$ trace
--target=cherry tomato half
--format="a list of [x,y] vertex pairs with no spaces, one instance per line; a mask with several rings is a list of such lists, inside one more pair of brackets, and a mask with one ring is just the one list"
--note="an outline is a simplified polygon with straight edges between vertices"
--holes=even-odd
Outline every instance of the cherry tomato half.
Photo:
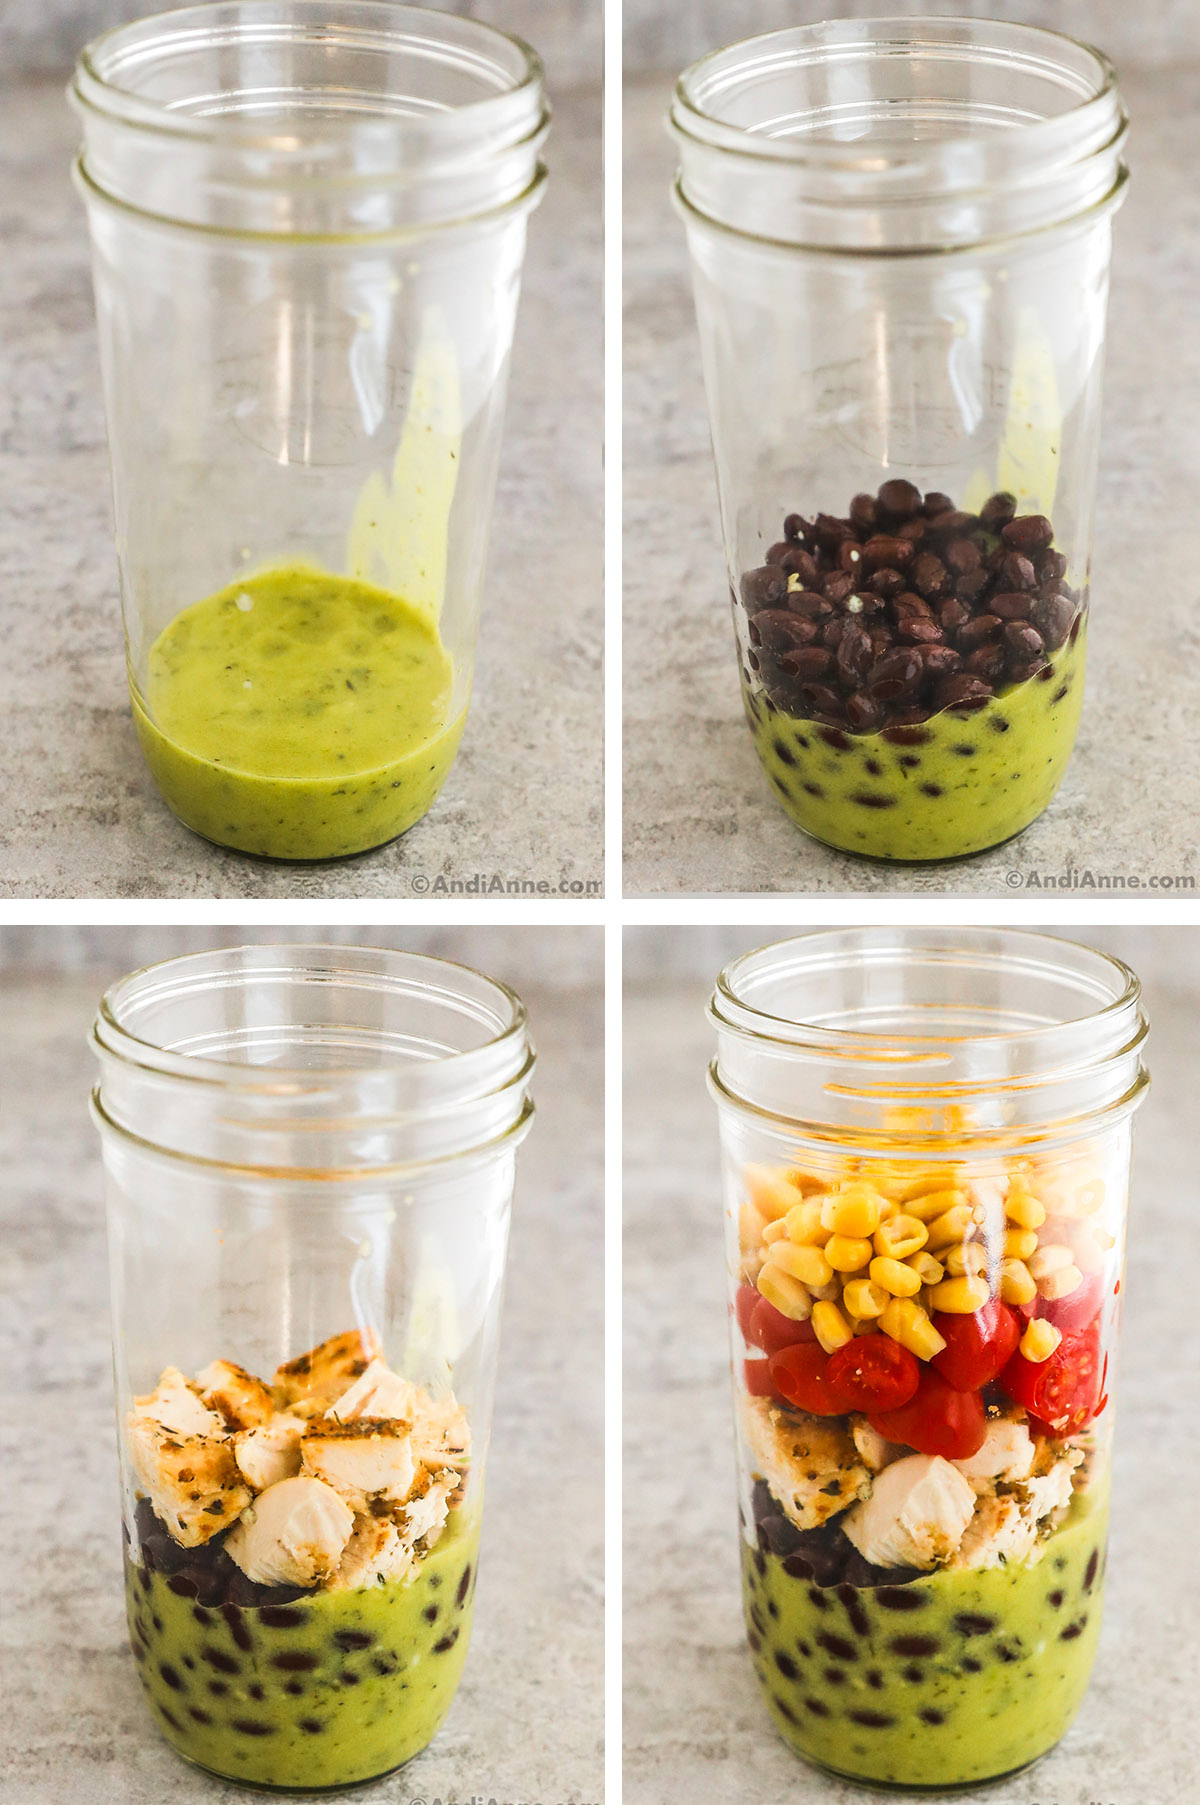
[[933,1324],[946,1343],[946,1347],[932,1358],[931,1365],[954,1389],[965,1392],[978,1390],[997,1377],[1015,1352],[1019,1341],[1020,1327],[1011,1309],[999,1299],[993,1299],[972,1314],[937,1313]]
[[950,1460],[967,1458],[979,1450],[985,1438],[986,1415],[979,1393],[958,1391],[937,1372],[926,1366],[921,1369],[916,1393],[910,1401],[895,1410],[869,1413],[870,1424],[885,1439],[906,1445],[921,1453],[941,1456]]
[[814,1342],[790,1346],[774,1354],[769,1361],[770,1375],[776,1392],[788,1402],[812,1415],[835,1416],[846,1414],[850,1406],[829,1382],[827,1371],[829,1360],[823,1349]]
[[1085,1331],[1066,1336],[1045,1362],[1033,1363],[1017,1352],[1002,1372],[999,1382],[1010,1397],[1058,1438],[1079,1432],[1097,1412],[1101,1394],[1100,1324],[1095,1319]]
[[761,1297],[755,1286],[744,1284],[739,1287],[734,1300],[734,1313],[741,1333],[745,1339],[749,1339],[750,1323],[755,1309]]
[[746,1340],[752,1345],[771,1355],[786,1347],[802,1343],[815,1343],[816,1335],[809,1321],[794,1321],[760,1296],[756,1307],[751,1315]]
[[1104,1288],[1103,1280],[1098,1275],[1089,1275],[1070,1293],[1057,1301],[1040,1300],[1037,1315],[1059,1328],[1064,1335],[1077,1333],[1089,1325],[1099,1314],[1103,1304]]
[[757,1397],[770,1397],[775,1395],[775,1386],[770,1374],[770,1361],[764,1358],[754,1357],[743,1361],[744,1388],[749,1395]]
[[907,1403],[916,1393],[920,1375],[919,1363],[909,1350],[882,1334],[854,1338],[830,1356],[827,1371],[828,1384],[846,1400],[847,1408],[860,1411],[891,1410]]

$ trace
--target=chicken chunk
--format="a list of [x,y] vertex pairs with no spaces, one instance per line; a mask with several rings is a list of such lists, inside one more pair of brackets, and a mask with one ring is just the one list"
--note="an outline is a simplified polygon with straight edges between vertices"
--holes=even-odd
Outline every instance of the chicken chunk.
[[942,1456],[909,1455],[890,1465],[876,1478],[869,1497],[854,1506],[843,1523],[847,1537],[866,1560],[884,1567],[930,1568],[947,1560],[960,1545],[975,1508],[975,1495],[964,1476]]
[[218,1414],[230,1428],[237,1430],[254,1428],[269,1421],[276,1409],[270,1389],[265,1383],[238,1365],[217,1359],[195,1376],[194,1384],[206,1406]]
[[403,1579],[415,1563],[412,1547],[400,1535],[395,1524],[386,1518],[361,1515],[355,1520],[354,1529],[338,1567],[328,1581],[330,1589],[351,1589]]
[[359,1378],[331,1404],[326,1414],[338,1422],[347,1422],[367,1417],[411,1419],[413,1401],[417,1388],[392,1371],[380,1357],[373,1358]]
[[233,1436],[234,1455],[240,1471],[254,1490],[261,1491],[299,1473],[301,1464],[301,1440],[306,1424],[301,1417],[287,1413],[278,1413],[270,1421],[239,1432]]
[[336,1573],[354,1528],[354,1514],[337,1492],[316,1477],[299,1475],[270,1486],[246,1509],[225,1543],[225,1549],[250,1580],[267,1585],[314,1586]]
[[380,1351],[378,1339],[372,1330],[357,1329],[331,1338],[280,1367],[274,1377],[274,1389],[277,1400],[282,1407],[294,1407],[299,1414],[310,1417],[323,1413],[364,1373]]
[[1075,1469],[1082,1463],[1083,1455],[1081,1450],[1039,1438],[1031,1473],[1015,1487],[1024,1512],[1035,1522],[1039,1523],[1067,1506],[1071,1501]]
[[848,1432],[835,1420],[812,1417],[784,1409],[769,1399],[747,1397],[743,1404],[743,1425],[753,1461],[789,1518],[800,1528],[818,1527],[870,1489],[870,1474],[858,1455]]
[[979,1450],[969,1457],[955,1460],[952,1464],[969,1480],[997,1479],[1014,1480],[1024,1478],[1033,1468],[1035,1448],[1022,1411],[1013,1409],[988,1419],[985,1429],[985,1439]]
[[1033,1551],[1037,1538],[1036,1524],[1023,1513],[1016,1497],[1010,1494],[999,1495],[989,1487],[979,1499],[972,1519],[950,1564],[954,1569],[976,1569],[997,1568],[1028,1558]]
[[424,1388],[400,1377],[378,1357],[371,1362],[356,1382],[331,1405],[326,1415],[341,1423],[373,1418],[399,1418],[411,1421],[414,1460],[432,1468],[444,1465],[465,1465],[470,1450],[470,1430],[464,1413],[452,1393],[435,1402]]
[[345,1424],[326,1420],[308,1425],[301,1441],[301,1471],[318,1477],[340,1494],[357,1511],[364,1512],[372,1499],[380,1498],[400,1503],[410,1491],[417,1471],[411,1445],[411,1424],[405,1420],[369,1418]]
[[447,1519],[451,1500],[460,1483],[460,1476],[454,1469],[444,1469],[436,1474],[421,1467],[406,1500],[393,1512],[393,1519],[403,1539],[413,1546],[423,1542],[427,1548],[432,1546],[441,1533]]
[[851,1434],[856,1448],[863,1462],[872,1473],[878,1473],[905,1453],[903,1445],[888,1441],[873,1427],[865,1416],[856,1415],[851,1418]]
[[169,1367],[163,1371],[153,1392],[135,1399],[132,1417],[152,1420],[165,1429],[181,1436],[221,1436],[227,1428],[222,1417],[207,1407],[177,1368]]
[[134,1414],[127,1423],[127,1444],[135,1475],[153,1508],[175,1540],[185,1547],[199,1547],[234,1522],[252,1497],[236,1465],[231,1442],[223,1436],[179,1435],[151,1417]]

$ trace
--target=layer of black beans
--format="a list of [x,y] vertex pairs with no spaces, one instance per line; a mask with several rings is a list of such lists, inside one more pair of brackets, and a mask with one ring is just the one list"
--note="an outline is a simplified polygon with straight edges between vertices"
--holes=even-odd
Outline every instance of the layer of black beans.
[[280,1606],[311,1595],[312,1589],[263,1585],[249,1579],[223,1549],[224,1535],[215,1537],[201,1547],[184,1548],[175,1541],[146,1498],[137,1501],[135,1517],[141,1567],[147,1572],[162,1572],[169,1589],[206,1607],[233,1606]]
[[868,1562],[853,1545],[836,1520],[817,1528],[802,1531],[786,1516],[763,1480],[754,1485],[753,1504],[756,1537],[760,1554],[774,1554],[790,1576],[806,1580],[822,1589],[840,1586],[868,1589],[904,1586],[927,1575],[914,1568],[887,1568]]
[[741,578],[741,602],[749,617],[747,663],[777,710],[851,732],[870,733],[920,724],[942,710],[971,714],[999,690],[1050,671],[1049,658],[1078,633],[1082,613],[1079,592],[1065,582],[1066,558],[1053,545],[1053,525],[1044,515],[1016,515],[1016,499],[1005,491],[992,495],[976,515],[959,510],[945,493],[921,492],[904,478],[886,481],[876,495],[856,494],[844,519],[820,513],[811,521],[790,513],[764,563]]

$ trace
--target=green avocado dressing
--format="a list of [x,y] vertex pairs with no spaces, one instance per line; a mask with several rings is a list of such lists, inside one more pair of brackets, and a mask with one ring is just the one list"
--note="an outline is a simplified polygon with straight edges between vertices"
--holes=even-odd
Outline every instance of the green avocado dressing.
[[402,834],[429,809],[450,768],[462,733],[465,707],[450,719],[453,669],[432,617],[396,595],[353,579],[294,564],[257,573],[181,611],[151,647],[144,691],[131,684],[135,722],[147,761],[167,804],[191,829],[224,846],[279,859],[321,859],[361,852]]

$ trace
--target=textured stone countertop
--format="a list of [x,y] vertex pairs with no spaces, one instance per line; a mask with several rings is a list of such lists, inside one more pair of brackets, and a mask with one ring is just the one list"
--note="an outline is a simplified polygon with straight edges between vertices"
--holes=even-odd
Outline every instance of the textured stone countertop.
[[85,219],[67,174],[78,132],[59,83],[0,90],[0,691],[6,750],[0,780],[0,896],[405,897],[414,877],[596,883],[602,878],[601,255],[599,100],[593,90],[555,92],[546,199],[531,223],[471,710],[460,754],[433,812],[398,843],[350,861],[324,866],[277,866],[213,848],[176,822],[158,796],[137,745],[127,697]]
[[1193,557],[1193,495],[1200,462],[1200,345],[1192,300],[1200,283],[1200,201],[1192,175],[1200,150],[1200,62],[1121,72],[1132,121],[1130,195],[1117,221],[1086,694],[1079,740],[1060,792],[1042,818],[1008,846],[952,866],[886,867],[841,855],[800,834],[774,800],[742,718],[684,235],[667,198],[674,154],[662,124],[671,86],[667,79],[634,82],[626,95],[625,562],[625,890],[631,894],[896,892],[1009,895],[1005,874],[1089,869],[1132,876],[1200,879],[1200,628],[1197,611],[1200,565]]
[[[125,1636],[99,1149],[86,1107],[93,1063],[84,1040],[103,980],[9,974],[0,985],[1,1144],[5,1178],[0,1213],[0,1625],[0,1802],[15,1805],[235,1805],[250,1795],[184,1766],[158,1737],[142,1699]],[[598,1802],[602,1795],[603,1670],[601,1089],[602,1006],[598,989],[525,989],[540,1058],[535,1126],[521,1151],[474,1630],[463,1681],[447,1722],[428,1751],[376,1788],[330,1796],[384,1801],[497,1799]]]
[[[721,1800],[743,1805],[850,1805],[880,1795],[827,1778],[799,1764],[776,1736],[760,1698],[742,1633],[716,1114],[704,1084],[712,1038],[703,1011],[712,983],[673,978],[628,987],[626,1009],[625,1194],[625,1805],[661,1805],[664,1800]],[[1194,1703],[1200,1684],[1200,1569],[1194,1529],[1200,1465],[1195,1429],[1200,1340],[1192,1316],[1163,1307],[1167,1272],[1192,1273],[1200,1262],[1200,1227],[1194,1206],[1193,1100],[1200,984],[1191,930],[1159,929],[1175,940],[1173,981],[1146,985],[1153,1087],[1138,1117],[1124,1343],[1118,1390],[1111,1556],[1100,1655],[1080,1716],[1056,1751],[1025,1778],[956,1796],[992,1805],[1194,1805],[1200,1768],[1200,1727]],[[1116,930],[1091,939],[1120,955],[1122,938]],[[740,937],[743,950],[772,937],[756,927]]]

